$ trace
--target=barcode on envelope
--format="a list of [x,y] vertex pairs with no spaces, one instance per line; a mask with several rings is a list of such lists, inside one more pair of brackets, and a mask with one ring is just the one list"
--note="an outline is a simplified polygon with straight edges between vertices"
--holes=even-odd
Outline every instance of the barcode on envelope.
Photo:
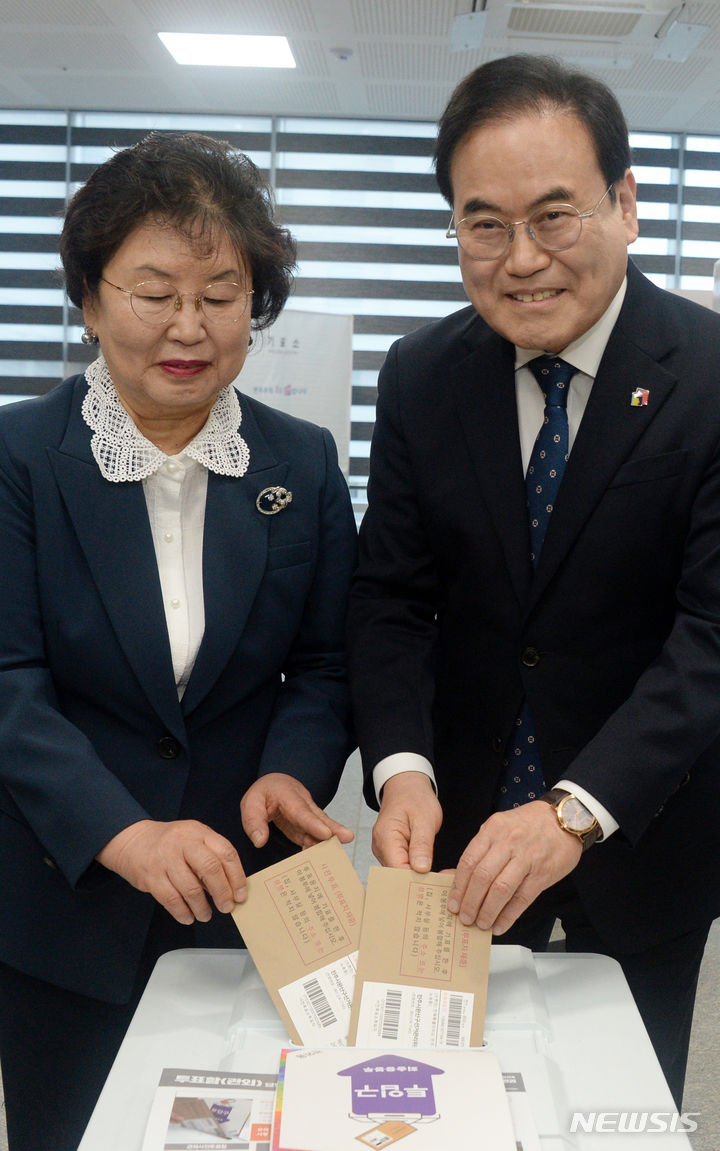
[[458,1047],[465,1044],[462,1041],[463,1005],[463,998],[459,995],[450,994],[448,1001],[448,1013],[446,1035],[445,1043],[449,1047]]
[[338,1021],[320,984],[317,979],[310,979],[302,983],[303,989],[307,996],[311,1007],[318,1021],[323,1028],[336,1025]]
[[385,993],[381,1027],[381,1038],[397,1040],[399,1032],[401,1006],[403,996],[401,991],[389,988]]

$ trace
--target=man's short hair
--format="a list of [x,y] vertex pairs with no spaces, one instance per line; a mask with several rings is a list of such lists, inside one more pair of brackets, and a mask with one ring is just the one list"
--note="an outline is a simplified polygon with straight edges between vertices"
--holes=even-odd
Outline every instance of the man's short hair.
[[436,176],[441,193],[452,207],[453,198],[450,171],[454,153],[470,131],[490,123],[510,119],[522,114],[564,111],[574,115],[585,125],[594,143],[598,162],[607,186],[623,178],[631,163],[627,124],[617,99],[609,88],[597,79],[568,67],[553,57],[517,54],[486,63],[465,77],[454,91],[440,121],[434,156]]

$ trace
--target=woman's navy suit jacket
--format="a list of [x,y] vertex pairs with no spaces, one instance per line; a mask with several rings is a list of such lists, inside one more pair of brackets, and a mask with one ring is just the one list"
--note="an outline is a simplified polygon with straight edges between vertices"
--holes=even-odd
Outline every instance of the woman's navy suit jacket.
[[[103,479],[90,450],[91,432],[80,415],[86,379],[76,375],[42,398],[8,406],[0,412],[0,874],[0,960],[34,976],[107,1001],[122,1002],[129,995],[154,906],[154,901],[93,861],[98,851],[120,830],[139,819],[203,821],[235,843],[247,870],[256,870],[292,849],[277,832],[263,851],[254,850],[240,828],[239,801],[260,774],[280,771],[300,778],[322,806],[332,798],[350,745],[343,633],[347,590],[355,556],[355,530],[349,497],[330,434],[242,396],[242,433],[250,449],[250,469],[241,479],[209,474],[203,550],[205,633],[185,695],[178,701],[156,562],[141,482],[111,483]],[[255,499],[272,484],[290,489],[293,502],[275,515],[260,514]]]

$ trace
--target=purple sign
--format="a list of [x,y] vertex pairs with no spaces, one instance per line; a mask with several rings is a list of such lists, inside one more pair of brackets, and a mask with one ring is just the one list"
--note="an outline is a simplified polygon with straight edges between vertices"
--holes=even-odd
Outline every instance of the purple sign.
[[351,1077],[352,1113],[354,1117],[417,1115],[427,1118],[436,1116],[432,1076],[444,1074],[443,1070],[400,1054],[387,1053],[362,1062],[338,1072],[338,1076]]

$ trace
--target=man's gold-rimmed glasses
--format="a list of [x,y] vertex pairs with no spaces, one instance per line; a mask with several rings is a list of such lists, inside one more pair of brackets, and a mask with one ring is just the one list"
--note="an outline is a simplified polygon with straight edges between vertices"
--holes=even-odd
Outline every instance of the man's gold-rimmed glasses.
[[474,213],[465,217],[455,224],[453,213],[445,238],[455,238],[465,254],[474,260],[492,260],[503,256],[510,246],[518,228],[524,225],[530,238],[547,251],[563,251],[573,246],[581,236],[583,220],[593,217],[615,185],[611,184],[593,208],[581,213],[574,205],[562,203],[543,204],[530,214],[527,219],[506,223],[499,219],[484,213]]

